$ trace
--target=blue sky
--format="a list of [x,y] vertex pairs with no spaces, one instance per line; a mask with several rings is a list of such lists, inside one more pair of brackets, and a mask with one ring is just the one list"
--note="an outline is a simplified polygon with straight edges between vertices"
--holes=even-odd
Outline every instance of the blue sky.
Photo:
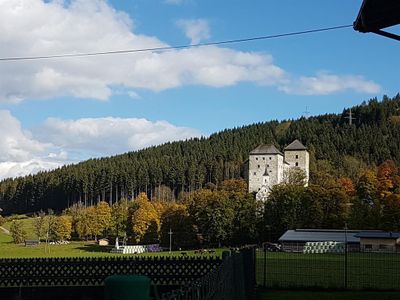
[[[340,111],[344,108],[384,94],[391,96],[398,93],[398,42],[371,34],[362,34],[348,28],[334,31],[237,44],[172,51],[161,53],[125,54],[100,57],[11,62],[0,62],[0,131],[4,141],[0,149],[0,178],[21,175],[89,158],[115,154],[169,141],[210,134],[224,129],[267,120],[298,118],[307,108],[313,115]],[[64,53],[79,53],[188,44],[267,35],[351,24],[355,19],[362,1],[312,0],[297,1],[233,0],[229,1],[191,0],[73,1],[7,0],[0,3],[0,31],[4,33],[0,38],[0,57],[49,55]]]

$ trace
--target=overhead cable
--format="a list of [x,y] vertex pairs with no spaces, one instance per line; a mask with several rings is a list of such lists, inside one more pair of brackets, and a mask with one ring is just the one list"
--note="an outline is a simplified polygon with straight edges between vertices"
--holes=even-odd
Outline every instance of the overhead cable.
[[279,38],[293,36],[329,31],[352,27],[354,25],[339,25],[341,26],[328,27],[301,31],[278,34],[236,39],[202,43],[161,47],[145,48],[133,49],[117,50],[103,51],[99,52],[79,53],[53,54],[55,55],[24,56],[14,57],[0,57],[0,61],[18,61],[31,60],[54,59],[62,58],[85,57],[106,55],[123,54],[145,52],[160,52],[190,48],[209,46],[221,45],[247,42]]

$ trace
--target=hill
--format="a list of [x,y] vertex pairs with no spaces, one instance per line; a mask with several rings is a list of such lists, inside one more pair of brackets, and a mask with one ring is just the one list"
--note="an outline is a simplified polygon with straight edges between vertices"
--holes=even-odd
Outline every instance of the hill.
[[190,140],[170,143],[137,151],[106,158],[88,160],[75,165],[65,166],[55,170],[0,182],[0,205],[5,214],[30,212],[51,208],[58,211],[80,201],[90,205],[102,199],[111,203],[123,197],[134,197],[144,191],[151,197],[165,198],[178,196],[181,191],[192,191],[200,188],[209,183],[218,184],[226,179],[244,177],[244,164],[251,150],[261,143],[273,143],[281,149],[295,139],[299,139],[309,148],[311,160],[310,168],[311,183],[321,168],[337,177],[345,176],[356,179],[359,169],[377,165],[388,159],[400,162],[400,94],[392,98],[384,96],[382,100],[372,99],[368,102],[351,108],[356,119],[349,125],[347,108],[340,114],[330,114],[294,120],[274,121],[264,122],[222,131],[207,138],[195,138]]

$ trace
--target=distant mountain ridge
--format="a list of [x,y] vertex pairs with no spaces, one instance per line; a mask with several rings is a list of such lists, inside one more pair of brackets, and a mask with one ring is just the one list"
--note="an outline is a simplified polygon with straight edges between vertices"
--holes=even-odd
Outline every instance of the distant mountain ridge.
[[123,197],[133,198],[141,192],[146,192],[151,197],[160,197],[168,187],[176,197],[182,191],[192,191],[202,187],[208,183],[218,184],[226,179],[245,177],[244,163],[247,159],[249,152],[260,144],[273,143],[281,150],[296,138],[309,148],[311,159],[311,182],[313,177],[313,169],[318,168],[317,162],[324,162],[330,165],[332,172],[339,176],[351,176],[352,169],[348,162],[364,164],[368,166],[374,166],[388,159],[400,162],[400,94],[392,98],[384,96],[382,100],[372,99],[368,102],[351,108],[354,118],[353,125],[349,125],[348,113],[350,109],[346,109],[340,114],[329,114],[294,120],[269,121],[221,131],[206,138],[194,138],[189,140],[169,143],[137,151],[100,159],[91,159],[75,165],[65,166],[55,170],[0,182],[0,206],[6,214],[29,212],[50,209],[61,210],[78,201],[90,204],[102,200],[112,203]]

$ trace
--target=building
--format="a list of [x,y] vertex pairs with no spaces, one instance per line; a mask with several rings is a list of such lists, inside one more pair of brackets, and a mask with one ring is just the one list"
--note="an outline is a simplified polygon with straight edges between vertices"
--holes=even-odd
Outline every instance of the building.
[[360,238],[356,235],[361,232],[358,230],[351,230],[329,229],[298,229],[294,230],[288,230],[278,239],[281,244],[281,249],[286,252],[303,252],[304,247],[306,243],[313,242],[332,242],[343,243],[347,242],[347,247],[348,251],[357,252],[360,250]]
[[286,172],[293,168],[298,168],[304,171],[306,176],[306,185],[308,184],[309,176],[309,154],[306,148],[300,141],[296,140],[284,148],[284,154],[273,145],[261,145],[250,152],[248,164],[248,185],[250,193],[255,192],[257,193],[256,198],[259,200],[265,200],[268,196],[271,187],[284,181]]
[[372,231],[361,231],[355,236],[360,239],[360,250],[363,252],[396,252],[400,251],[400,232],[394,232]]

